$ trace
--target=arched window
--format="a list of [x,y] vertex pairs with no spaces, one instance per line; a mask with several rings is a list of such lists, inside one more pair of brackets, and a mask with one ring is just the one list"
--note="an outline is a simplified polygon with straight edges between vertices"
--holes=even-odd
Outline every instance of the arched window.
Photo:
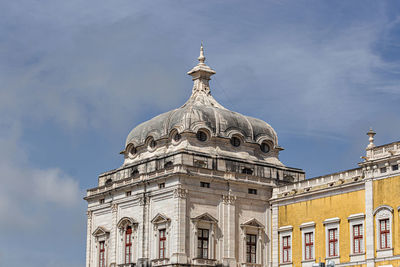
[[132,255],[132,230],[131,226],[127,226],[127,228],[125,232],[125,263],[131,263]]

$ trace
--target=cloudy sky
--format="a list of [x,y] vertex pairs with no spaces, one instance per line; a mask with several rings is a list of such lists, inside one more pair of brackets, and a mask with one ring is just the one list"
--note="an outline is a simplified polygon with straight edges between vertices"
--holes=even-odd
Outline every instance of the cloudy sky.
[[0,266],[84,266],[86,223],[84,194],[87,188],[96,187],[97,174],[121,166],[122,158],[118,152],[122,150],[126,136],[135,125],[156,115],[181,105],[190,96],[192,81],[186,74],[196,63],[200,42],[204,42],[208,64],[218,72],[211,82],[213,96],[225,107],[269,122],[278,133],[280,145],[285,148],[280,159],[288,166],[303,168],[311,177],[356,167],[367,144],[366,133],[371,126],[377,132],[376,143],[382,144],[399,140],[400,124],[400,5],[398,1],[214,1],[108,1],[72,0],[64,1],[14,0],[0,2]]

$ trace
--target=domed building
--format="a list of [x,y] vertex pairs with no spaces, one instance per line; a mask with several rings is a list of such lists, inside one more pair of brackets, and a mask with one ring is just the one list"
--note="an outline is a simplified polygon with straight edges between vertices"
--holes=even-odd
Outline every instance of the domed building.
[[124,161],[121,167],[99,175],[97,187],[87,191],[88,208],[87,266],[149,266],[180,265],[235,266],[239,264],[266,265],[271,257],[270,252],[271,233],[266,228],[270,223],[270,210],[268,202],[272,195],[272,189],[278,185],[290,184],[304,179],[304,172],[299,169],[287,167],[279,160],[279,152],[283,149],[279,146],[276,132],[267,122],[226,109],[212,97],[209,81],[216,72],[205,64],[204,50],[202,46],[197,65],[187,73],[194,79],[191,97],[180,107],[157,116],[134,127],[127,137],[123,151]]

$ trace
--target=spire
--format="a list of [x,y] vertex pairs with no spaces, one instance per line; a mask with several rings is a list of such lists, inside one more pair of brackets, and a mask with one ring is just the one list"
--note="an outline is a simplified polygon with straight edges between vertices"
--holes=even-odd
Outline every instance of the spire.
[[369,143],[367,147],[367,149],[370,149],[375,147],[375,144],[373,143],[374,141],[374,137],[376,134],[372,129],[371,127],[370,129],[367,133],[367,134],[369,137]]
[[199,63],[186,74],[191,75],[194,82],[193,89],[193,93],[198,92],[203,92],[207,94],[210,94],[209,82],[211,76],[216,73],[216,72],[204,63],[205,61],[204,50],[203,43],[201,43],[200,52],[200,54],[198,58]]

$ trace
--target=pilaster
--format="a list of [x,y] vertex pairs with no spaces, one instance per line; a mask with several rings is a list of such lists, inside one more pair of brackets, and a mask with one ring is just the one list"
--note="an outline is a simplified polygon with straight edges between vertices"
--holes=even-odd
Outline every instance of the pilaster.
[[223,251],[222,255],[223,255],[222,259],[224,266],[235,267],[237,264],[235,254],[236,248],[236,244],[237,240],[235,239],[236,235],[235,214],[235,205],[236,197],[229,193],[228,195],[222,195],[223,207]]
[[87,232],[86,251],[86,267],[90,267],[91,256],[91,252],[92,228],[92,211],[88,210],[87,213]]
[[374,257],[375,253],[374,242],[374,227],[373,204],[373,179],[372,181],[373,174],[373,170],[369,170],[368,173],[369,178],[366,179],[365,184],[365,217],[366,231],[365,235],[366,247],[366,255],[367,267],[374,267]]
[[273,204],[272,207],[272,267],[278,267],[279,263],[279,255],[278,246],[279,241],[278,230],[279,227],[278,222],[279,224],[278,215],[278,208],[277,204]]
[[110,235],[110,256],[109,258],[110,266],[115,266],[116,264],[116,254],[117,234],[117,221],[118,205],[116,204],[112,204],[111,208],[112,214],[112,225]]
[[172,252],[171,259],[172,264],[188,264],[188,258],[186,254],[186,202],[187,190],[179,187],[174,190],[175,208],[174,216],[175,216],[173,231],[174,240],[174,244],[171,251]]

